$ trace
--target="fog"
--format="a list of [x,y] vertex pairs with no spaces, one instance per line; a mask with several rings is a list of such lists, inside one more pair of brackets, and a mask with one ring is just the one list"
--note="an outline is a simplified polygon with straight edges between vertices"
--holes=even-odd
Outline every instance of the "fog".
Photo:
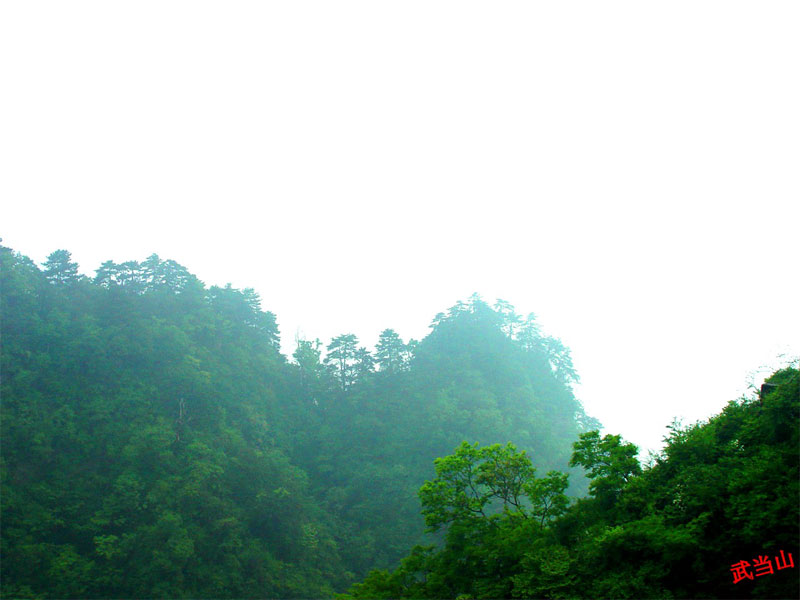
[[774,368],[800,355],[800,284],[796,273],[799,205],[800,80],[794,75],[800,46],[797,3],[681,2],[656,6],[632,2],[541,4],[311,2],[276,3],[6,3],[0,19],[0,79],[2,242],[41,263],[54,249],[65,248],[89,275],[105,260],[140,260],[154,252],[183,264],[206,283],[255,288],[279,321],[285,354],[292,354],[295,336],[323,339],[351,331],[370,347],[388,326],[406,337],[423,338],[434,315],[477,291],[489,302],[502,297],[523,313],[535,312],[544,330],[569,346],[582,383],[575,390],[590,414],[643,449],[657,449],[673,416],[689,422],[711,416]]

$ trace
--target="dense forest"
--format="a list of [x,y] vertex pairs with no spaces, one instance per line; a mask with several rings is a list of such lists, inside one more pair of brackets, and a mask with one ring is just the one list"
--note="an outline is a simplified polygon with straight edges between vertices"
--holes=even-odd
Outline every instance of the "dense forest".
[[526,454],[510,446],[481,447],[464,443],[453,455],[436,460],[437,476],[420,489],[422,511],[430,530],[447,530],[443,546],[416,546],[395,571],[376,570],[342,598],[794,598],[800,594],[796,560],[800,536],[798,446],[800,383],[797,369],[788,368],[774,374],[765,386],[763,398],[732,402],[709,422],[685,428],[672,427],[665,450],[644,469],[636,459],[637,448],[613,435],[600,436],[596,431],[579,434],[570,464],[584,466],[590,475],[589,497],[571,503],[564,493],[565,475],[554,472],[538,479]]
[[[435,317],[429,334],[417,344],[386,328],[370,353],[353,334],[342,334],[324,345],[319,340],[299,340],[291,357],[282,356],[275,314],[263,311],[254,290],[205,286],[182,266],[154,255],[141,262],[103,263],[92,280],[80,274],[68,251],[55,251],[42,267],[7,248],[2,248],[2,593],[8,597],[326,597],[364,578],[371,568],[393,568],[414,544],[437,541],[426,533],[417,498],[419,486],[435,475],[433,461],[468,439],[483,444],[512,441],[531,454],[542,469],[567,468],[574,438],[593,425],[569,387],[575,377],[568,351],[558,340],[542,335],[533,316],[523,319],[504,301],[492,307],[476,297]],[[571,491],[584,495],[587,481],[578,475]]]
[[600,436],[598,422],[586,414],[570,387],[578,380],[566,346],[543,334],[534,316],[522,317],[505,301],[490,304],[475,296],[435,316],[424,339],[404,341],[392,328],[381,331],[373,350],[347,332],[327,342],[298,339],[291,357],[282,354],[277,320],[252,289],[206,286],[179,264],[153,255],[141,262],[103,263],[92,278],[81,275],[68,250],[57,250],[41,266],[8,248],[0,247],[2,413],[0,591],[3,598],[326,598],[568,598],[798,597],[798,568],[800,383],[795,367],[774,373],[761,395],[733,401],[707,423],[671,428],[666,449],[643,466],[636,447],[613,435]]

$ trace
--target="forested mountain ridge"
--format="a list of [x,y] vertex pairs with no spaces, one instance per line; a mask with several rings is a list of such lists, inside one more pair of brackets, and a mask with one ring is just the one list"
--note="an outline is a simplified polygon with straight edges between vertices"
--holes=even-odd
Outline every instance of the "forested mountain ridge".
[[67,250],[55,251],[41,269],[27,258],[0,247],[2,410],[2,557],[2,597],[253,597],[327,597],[364,577],[371,568],[393,567],[413,544],[425,540],[416,492],[434,474],[433,459],[448,454],[464,440],[486,444],[512,442],[528,451],[540,469],[567,469],[571,443],[593,424],[569,388],[575,378],[568,352],[558,340],[541,335],[534,318],[522,319],[503,301],[491,308],[477,296],[436,317],[427,338],[406,344],[391,328],[382,332],[374,352],[367,351],[352,334],[337,336],[323,349],[321,342],[301,340],[290,360],[281,354],[276,316],[263,310],[254,291],[204,285],[182,266],[154,255],[141,262],[103,263],[92,280],[80,275]]
[[[462,445],[453,455],[436,461],[437,476],[420,489],[421,508],[431,529],[447,531],[444,545],[416,546],[395,571],[376,570],[341,598],[643,598],[797,598],[800,591],[797,563],[800,553],[800,372],[791,367],[776,372],[762,389],[762,396],[732,402],[717,416],[687,428],[671,426],[665,450],[644,470],[636,459],[637,448],[614,435],[601,436],[595,431],[583,433],[575,444],[571,463],[586,468],[590,478],[589,497],[570,504],[563,494],[565,475],[554,472],[538,478],[527,457],[512,447]],[[492,504],[502,506],[502,512],[483,511]]]

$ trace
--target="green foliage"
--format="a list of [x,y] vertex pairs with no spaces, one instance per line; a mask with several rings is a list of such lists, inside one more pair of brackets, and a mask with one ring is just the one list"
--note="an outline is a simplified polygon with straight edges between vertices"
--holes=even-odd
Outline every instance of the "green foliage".
[[[729,565],[784,550],[800,561],[800,379],[796,368],[781,369],[768,380],[761,397],[732,402],[717,416],[686,428],[671,426],[665,449],[646,469],[638,465],[636,447],[611,434],[602,437],[571,391],[577,379],[567,348],[558,340],[543,336],[533,314],[523,319],[507,301],[490,306],[476,296],[436,316],[428,337],[406,343],[391,328],[382,331],[373,356],[352,334],[334,338],[324,354],[322,342],[299,340],[291,362],[281,355],[277,321],[253,290],[205,286],[182,266],[153,254],[142,262],[102,263],[93,281],[81,275],[67,250],[54,251],[40,269],[29,259],[0,246],[1,351],[0,356],[0,512],[0,595],[10,598],[237,597],[329,597],[361,578],[344,598],[575,598],[794,597],[800,584],[797,567],[733,584]],[[561,472],[568,465],[588,480]],[[590,496],[570,502],[566,491]]]
[[[337,382],[342,392],[348,391],[354,384],[359,376],[372,370],[366,350],[358,347],[358,338],[352,334],[344,334],[334,338],[328,346],[324,363],[332,376]],[[366,360],[367,364],[362,363]]]
[[407,345],[402,340],[398,334],[392,329],[386,329],[380,335],[376,348],[375,362],[381,372],[391,375],[408,370],[409,369],[415,343],[412,339]]
[[[565,465],[583,413],[532,321],[520,322],[507,302],[497,311],[476,297],[452,309],[422,342],[405,342],[391,328],[382,331],[374,356],[350,334],[333,339],[324,354],[322,343],[299,340],[291,362],[281,355],[277,321],[253,290],[204,285],[181,265],[153,254],[143,261],[103,262],[93,279],[82,277],[67,251],[53,252],[42,270],[25,257],[0,246],[0,286],[2,305],[0,508],[2,512],[0,591],[3,597],[329,597],[375,568],[401,567],[383,584],[389,596],[397,589],[423,590],[416,574],[424,567],[432,574],[424,589],[444,594],[459,571],[456,553],[443,562],[430,546],[415,494],[432,475],[431,462],[467,438],[486,443],[512,440],[535,456],[540,469]],[[537,532],[559,511],[566,478],[520,488],[513,469],[530,470],[508,445],[485,451],[479,485],[495,494],[485,507],[499,518],[484,532],[487,550],[470,553],[470,562],[489,564],[479,585],[500,595],[491,579],[523,552],[524,539],[502,519],[502,502]],[[468,549],[474,536],[460,524],[447,533]],[[439,564],[447,566],[449,577],[437,576]],[[409,546],[426,543],[405,559]]]
[[579,434],[579,441],[575,443],[573,456],[570,462],[570,466],[581,466],[588,470],[591,481],[588,492],[610,507],[617,499],[621,491],[629,482],[631,478],[641,473],[641,467],[637,459],[638,449],[634,444],[623,444],[619,435],[606,435],[601,439],[597,430]]
[[71,261],[71,253],[65,250],[57,250],[49,255],[47,260],[44,264],[44,273],[47,280],[52,284],[62,286],[74,285],[81,280],[78,270],[78,265]]
[[[144,263],[103,264],[93,284],[80,278],[66,251],[52,254],[42,273],[28,260],[2,247],[2,442],[2,593],[4,597],[243,597],[328,595],[348,581],[334,539],[334,524],[309,495],[308,477],[276,445],[278,424],[289,422],[275,396],[286,387],[274,317],[261,311],[254,292],[212,287],[207,293],[196,279],[175,263],[151,257]],[[289,497],[273,493],[284,489]]]
[[552,472],[544,479],[535,478],[535,470],[525,452],[518,452],[512,444],[485,446],[463,442],[452,455],[435,460],[436,478],[425,483],[419,491],[423,514],[431,531],[446,528],[445,545],[438,551],[433,547],[417,547],[395,572],[373,571],[363,583],[351,588],[352,597],[456,597],[487,598],[510,597],[526,556],[530,554],[531,544],[547,545],[552,537],[547,528],[550,522],[565,510],[569,503],[564,491],[567,485],[567,475]]
[[[538,469],[566,468],[572,442],[582,428],[577,421],[584,412],[569,388],[558,380],[549,361],[546,345],[531,328],[525,343],[515,337],[523,331],[506,323],[506,318],[476,297],[458,305],[440,318],[423,341],[404,343],[393,330],[383,330],[375,350],[376,371],[356,370],[358,341],[339,336],[323,361],[328,367],[323,377],[333,382],[327,392],[315,394],[309,408],[308,427],[316,427],[320,435],[307,435],[302,449],[294,455],[310,476],[326,510],[334,514],[345,528],[341,548],[352,571],[365,574],[372,568],[394,567],[412,544],[430,544],[415,496],[421,485],[433,476],[431,463],[467,438],[485,444],[511,440],[535,458]],[[589,484],[580,476],[570,491],[580,493]],[[351,357],[342,370],[342,354]],[[301,347],[299,343],[297,359],[299,369]]]
[[535,479],[535,470],[525,452],[517,452],[512,443],[502,446],[498,444],[482,448],[477,444],[471,445],[464,441],[453,455],[435,460],[436,478],[425,483],[418,492],[426,522],[431,531],[437,531],[446,524],[455,523],[461,525],[480,518],[492,526],[497,526],[497,519],[523,519],[536,518],[541,526],[564,511],[569,501],[563,492],[567,486],[567,475],[551,471],[545,479]]
[[573,506],[556,526],[557,534],[575,558],[570,572],[577,583],[571,590],[578,596],[658,598],[676,597],[777,598],[792,597],[798,588],[797,572],[781,571],[770,577],[760,577],[750,585],[732,583],[730,564],[765,553],[775,555],[780,548],[796,554],[800,537],[799,443],[797,424],[800,420],[797,369],[778,372],[770,380],[782,382],[773,393],[762,399],[743,399],[729,404],[720,415],[687,428],[671,427],[666,447],[652,466],[640,472],[634,464],[635,449],[615,436],[584,435],[576,445],[575,462],[589,469],[594,499]]
[[[534,479],[528,460],[510,446],[462,444],[453,455],[436,460],[436,478],[424,484],[419,494],[428,525],[435,529],[447,527],[443,545],[415,551],[396,570],[376,572],[350,590],[351,598],[686,598],[691,597],[794,598],[800,585],[796,567],[733,584],[731,564],[761,556],[774,557],[782,550],[797,558],[800,545],[800,442],[797,425],[800,420],[800,373],[791,367],[771,376],[763,398],[731,402],[719,416],[687,428],[672,427],[665,449],[652,466],[643,470],[636,460],[636,447],[611,434],[601,438],[597,431],[583,433],[575,443],[572,463],[589,471],[591,497],[568,505],[563,494],[567,475],[551,472],[545,479]],[[550,515],[537,523],[540,514]]]

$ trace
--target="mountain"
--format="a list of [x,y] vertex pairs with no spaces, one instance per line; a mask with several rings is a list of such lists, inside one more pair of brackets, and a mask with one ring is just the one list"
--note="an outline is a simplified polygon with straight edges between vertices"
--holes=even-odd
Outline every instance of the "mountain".
[[[387,328],[373,352],[365,349],[351,333],[336,337],[325,347],[318,341],[300,340],[292,357],[282,356],[276,316],[263,309],[255,291],[205,285],[179,264],[153,255],[141,262],[103,263],[93,278],[83,277],[66,249],[54,252],[40,268],[25,256],[0,247],[0,279],[2,315],[0,508],[2,512],[2,597],[175,597],[255,598],[328,597],[365,577],[372,568],[393,568],[414,544],[444,541],[426,532],[416,492],[434,473],[433,461],[463,443],[512,443],[529,454],[539,468],[568,470],[572,442],[598,423],[586,415],[570,389],[576,378],[567,349],[556,339],[542,335],[534,317],[520,318],[506,301],[491,306],[476,296],[436,316],[425,339],[406,342]],[[586,494],[587,481],[576,475],[570,493]]]
[[565,476],[555,471],[538,477],[527,456],[511,446],[462,445],[454,454],[436,460],[436,475],[420,489],[421,509],[431,530],[443,532],[444,543],[415,546],[395,570],[375,570],[339,598],[706,598],[795,598],[800,590],[797,563],[800,553],[800,374],[796,367],[788,367],[770,376],[759,396],[730,402],[719,415],[688,427],[671,426],[665,449],[643,468],[636,459],[638,448],[614,435],[601,436],[595,431],[582,433],[574,446],[571,464],[584,467],[590,479],[589,496],[572,503],[564,494]]

